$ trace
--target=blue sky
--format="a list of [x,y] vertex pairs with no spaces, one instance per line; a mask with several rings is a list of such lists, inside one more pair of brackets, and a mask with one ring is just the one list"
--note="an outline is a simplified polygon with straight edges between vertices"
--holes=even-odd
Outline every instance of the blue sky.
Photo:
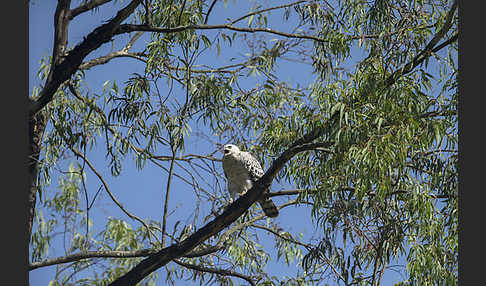
[[[121,176],[115,178],[111,177],[104,156],[103,148],[95,148],[88,155],[93,164],[101,170],[111,189],[127,209],[143,219],[161,220],[162,209],[166,180],[165,174],[150,164],[142,171],[137,170],[133,162],[126,162]],[[53,17],[56,1],[31,1],[29,14],[30,42],[29,65],[29,84],[30,90],[41,83],[36,76],[41,57],[51,54],[53,38]],[[94,68],[86,72],[86,80],[92,92],[101,92],[105,80],[115,80],[121,85],[133,72],[143,74],[143,66],[134,60],[124,58],[114,60],[108,64]],[[76,18],[70,25],[69,45],[74,45],[101,23],[113,16],[114,5],[110,3],[95,13],[87,13]],[[285,208],[275,221],[293,233],[303,232],[305,239],[314,236],[315,232],[308,209],[301,206]],[[294,85],[305,87],[312,83],[314,77],[309,67],[295,62],[278,61],[280,80],[285,80]],[[169,218],[169,230],[179,216],[193,211],[194,205],[186,200],[191,194],[191,190],[179,180],[175,178],[169,212],[176,209],[173,216]],[[134,227],[139,227],[138,223],[128,218],[103,194],[98,206],[103,210],[92,214],[96,225],[103,226],[109,216],[126,220]],[[250,10],[249,1],[242,1],[240,8],[235,8],[230,0],[227,8],[220,1],[209,20],[209,24],[223,23],[226,18],[235,18]],[[46,285],[53,277],[55,265],[30,271],[30,285]],[[222,54],[216,58],[203,58],[202,62],[214,63],[216,61],[226,63],[233,53],[245,54],[248,48],[236,42],[232,47],[222,46]],[[193,136],[187,145],[188,153],[207,154],[214,151],[216,147],[206,140]],[[88,171],[87,180],[87,188],[92,199],[101,183]],[[62,256],[64,252],[60,239],[55,239],[51,248],[50,257]],[[294,272],[298,268],[278,268],[282,263],[270,262],[268,268],[271,273]],[[389,285],[404,278],[399,274],[391,272],[384,277],[383,285]],[[106,44],[88,58],[103,55],[112,49],[111,44]],[[275,21],[272,28],[286,30],[284,21]],[[207,129],[200,125],[192,127],[194,132],[207,133]],[[56,192],[57,181],[54,176],[50,190],[50,195]],[[204,215],[210,211],[202,205],[200,211]],[[129,36],[123,35],[116,38],[126,42]],[[285,187],[292,187],[274,184],[273,190]],[[160,281],[164,280],[163,268],[159,273]],[[271,236],[262,236],[266,245]],[[193,285],[185,281],[177,285]],[[66,167],[70,160],[64,161],[62,167]],[[245,84],[253,84],[250,77]],[[362,57],[356,51],[354,57]],[[73,1],[75,5],[79,1]]]

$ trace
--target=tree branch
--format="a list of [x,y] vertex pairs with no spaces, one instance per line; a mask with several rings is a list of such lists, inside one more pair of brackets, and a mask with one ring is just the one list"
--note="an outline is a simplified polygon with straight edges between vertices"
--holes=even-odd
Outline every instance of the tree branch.
[[257,224],[252,224],[249,226],[261,229],[271,233],[280,238],[287,241],[303,247],[309,250],[313,248],[313,246],[309,244],[304,243],[296,240],[290,236],[291,237],[285,236],[284,236],[278,232],[277,231],[265,226]]
[[300,4],[304,2],[308,2],[308,0],[302,0],[283,5],[272,7],[255,11],[247,14],[231,22],[231,25],[233,25],[242,20],[251,16],[259,14],[273,10],[285,8],[294,6]]
[[[321,136],[326,128],[319,127],[313,130],[296,141],[273,162],[271,166],[261,178],[255,183],[251,189],[227,207],[224,212],[182,241],[174,244],[165,248],[143,260],[128,272],[111,283],[110,286],[119,285],[135,285],[148,275],[171,261],[184,255],[206,240],[220,232],[235,221],[248,210],[248,208],[260,198],[262,194],[269,186],[278,173],[291,158],[300,152],[323,147],[323,143],[309,143]],[[329,120],[333,121],[334,116]],[[328,146],[332,145],[327,143]]]
[[109,54],[91,60],[87,62],[81,64],[79,67],[80,70],[85,70],[97,65],[106,64],[114,58],[121,57],[129,57],[137,59],[146,62],[142,57],[145,54],[141,53],[129,53],[129,51],[133,46],[133,45],[143,34],[143,32],[137,32],[130,40],[125,47],[118,51],[109,53]]
[[152,17],[151,4],[151,0],[145,0],[145,4],[144,4],[146,12],[145,17],[146,25],[152,26]]
[[208,24],[207,23],[209,16],[217,1],[218,0],[213,0],[213,1],[208,9],[208,10],[205,17],[204,24]]
[[69,14],[69,20],[71,20],[75,17],[83,13],[91,10],[108,2],[110,2],[113,0],[91,0],[93,1],[85,2],[79,6],[71,10]]
[[151,235],[152,233],[149,227],[145,222],[145,221],[138,217],[138,216],[131,214],[128,210],[127,211],[110,190],[106,182],[99,172],[97,170],[85,156],[75,149],[71,147],[71,150],[74,154],[82,159],[88,166],[94,174],[98,177],[102,184],[103,184],[104,188],[112,200],[126,215],[132,219],[136,220],[142,224],[147,230]]
[[297,195],[303,193],[316,193],[319,191],[317,190],[309,190],[301,189],[297,189],[295,190],[286,190],[280,191],[270,192],[266,195],[269,197],[279,196],[292,195]]
[[131,251],[87,251],[81,252],[74,254],[69,255],[46,260],[40,262],[36,262],[29,264],[28,271],[43,267],[50,266],[60,264],[78,261],[83,259],[92,258],[126,258],[145,257],[158,251],[155,249],[141,249],[143,250]]
[[118,30],[121,23],[132,14],[136,7],[140,4],[142,0],[132,0],[126,7],[118,11],[115,17],[106,23],[98,27],[86,36],[83,41],[76,46],[65,56],[61,62],[57,63],[54,61],[48,78],[37,99],[31,99],[29,108],[29,112],[31,115],[35,114],[50,102],[61,84],[67,80],[75,73],[85,57],[93,51],[97,49],[103,44],[111,40],[114,34],[114,31]]
[[[60,264],[78,261],[83,259],[94,258],[130,258],[145,257],[156,254],[159,250],[157,249],[140,249],[142,250],[130,251],[85,251],[74,254],[59,257],[29,264],[28,271],[40,268]],[[201,257],[218,251],[224,248],[226,239],[232,234],[241,229],[254,223],[266,217],[263,213],[254,217],[248,221],[235,226],[223,234],[215,245],[192,251],[183,255],[182,257],[189,258]],[[292,200],[281,205],[277,208],[280,210],[288,206],[296,204],[297,200]]]
[[434,53],[438,52],[441,49],[453,42],[457,40],[458,36],[457,33],[449,39],[443,43],[434,48],[434,47],[444,36],[448,32],[452,26],[453,17],[457,8],[457,1],[454,1],[453,5],[446,16],[445,22],[441,29],[436,33],[423,50],[419,53],[408,63],[401,68],[402,69],[397,70],[392,74],[385,80],[385,85],[390,86],[394,84],[399,77],[410,72],[424,61]]
[[116,34],[120,34],[132,32],[137,31],[152,32],[163,33],[174,33],[183,31],[188,30],[209,30],[222,29],[233,30],[233,31],[250,33],[263,32],[277,35],[289,38],[306,39],[312,40],[320,42],[327,42],[327,40],[325,39],[310,35],[288,33],[268,28],[248,28],[238,27],[228,24],[210,25],[202,24],[192,25],[188,25],[180,26],[172,28],[150,27],[145,25],[123,24],[113,33]]
[[165,236],[167,221],[167,217],[168,205],[170,190],[171,182],[173,175],[174,166],[176,154],[176,150],[174,149],[177,147],[172,147],[172,160],[171,158],[170,163],[166,188],[164,207],[163,210],[162,225],[161,238],[162,240],[161,244],[163,248],[165,245]]
[[[57,5],[54,17],[54,40],[51,66],[55,66],[61,62],[65,54],[67,45],[68,37],[69,15],[69,11],[71,0],[60,0]],[[52,80],[53,74],[53,68],[50,69],[47,81]]]
[[[304,247],[311,252],[314,247],[312,245],[304,243],[282,235],[276,231],[268,227],[256,224],[252,224],[251,226],[267,231],[282,239]],[[346,281],[343,277],[335,268],[332,264],[330,260],[323,254],[321,255],[337,277],[339,278],[344,282]]]
[[38,166],[44,132],[48,122],[48,118],[44,112],[40,112],[35,115],[30,117],[28,122],[29,134],[29,155],[27,159],[29,188],[28,189],[29,193],[28,198],[28,238],[30,242],[35,212],[36,202],[38,187],[36,183],[38,176]]
[[256,284],[252,279],[251,277],[233,271],[221,269],[214,268],[210,268],[198,265],[186,263],[179,260],[177,259],[172,260],[177,264],[190,269],[197,271],[210,273],[219,275],[228,276],[232,276],[240,278],[245,280],[250,284],[253,286],[256,286]]
[[[181,157],[174,157],[176,161],[177,160],[182,161],[186,161],[188,162],[194,160],[194,159],[207,160],[218,162],[222,162],[220,161],[222,160],[211,155],[204,155],[192,154],[188,154]],[[168,161],[172,160],[172,156],[154,155],[153,154],[153,158],[157,160],[164,161]]]
[[104,56],[103,56],[93,59],[81,64],[79,67],[80,70],[87,70],[95,66],[105,64],[111,61],[112,59],[117,58],[123,58],[121,57],[131,58],[139,60],[143,62],[147,61],[140,56],[144,55],[140,53],[130,53],[122,50],[120,51],[112,52]]

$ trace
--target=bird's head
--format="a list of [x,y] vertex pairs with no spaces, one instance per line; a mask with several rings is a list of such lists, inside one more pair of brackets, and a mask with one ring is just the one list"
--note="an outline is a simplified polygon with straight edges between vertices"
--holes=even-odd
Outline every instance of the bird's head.
[[224,156],[227,156],[236,154],[240,151],[238,147],[235,145],[231,144],[227,144],[223,146],[223,150]]

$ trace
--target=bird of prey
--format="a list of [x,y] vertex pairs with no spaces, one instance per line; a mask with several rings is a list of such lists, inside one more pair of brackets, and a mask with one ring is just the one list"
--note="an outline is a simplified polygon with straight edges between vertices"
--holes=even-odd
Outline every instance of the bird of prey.
[[[228,189],[233,200],[238,194],[242,195],[252,188],[253,183],[259,179],[265,173],[257,159],[248,152],[241,151],[236,145],[230,144],[226,144],[223,148],[224,155],[222,161],[223,168],[228,184]],[[271,199],[263,197],[258,201],[264,212],[269,217],[274,217],[278,216],[278,210]]]

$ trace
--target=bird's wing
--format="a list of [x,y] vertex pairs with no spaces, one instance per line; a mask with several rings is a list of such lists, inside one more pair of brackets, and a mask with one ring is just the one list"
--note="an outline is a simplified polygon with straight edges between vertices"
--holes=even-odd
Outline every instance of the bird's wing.
[[262,177],[264,173],[264,171],[257,159],[251,154],[248,152],[241,152],[240,159],[241,157],[242,162],[244,165],[249,174],[252,181],[255,181]]

